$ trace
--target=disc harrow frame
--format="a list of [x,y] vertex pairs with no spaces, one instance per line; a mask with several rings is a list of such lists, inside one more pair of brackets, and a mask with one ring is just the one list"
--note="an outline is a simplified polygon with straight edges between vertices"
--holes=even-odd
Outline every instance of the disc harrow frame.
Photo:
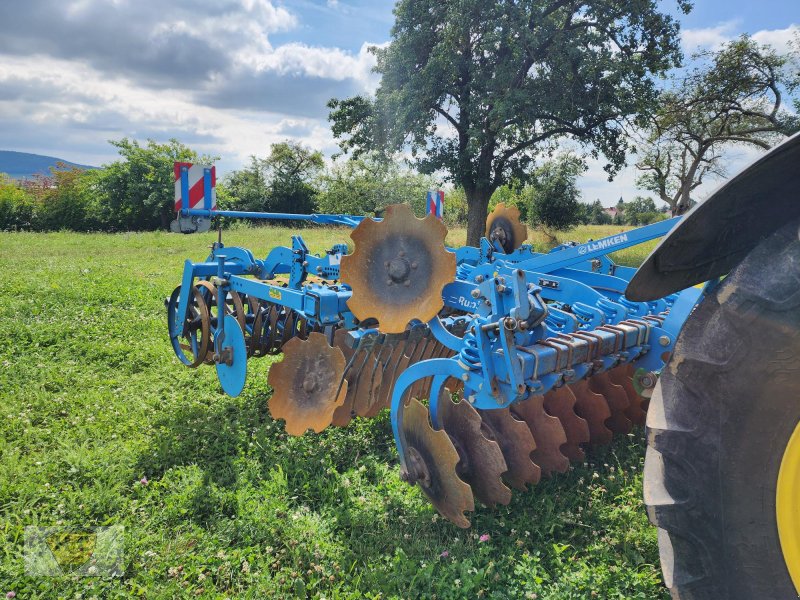
[[[644,420],[646,400],[686,318],[703,293],[697,287],[643,303],[626,299],[625,290],[636,270],[614,264],[607,254],[665,235],[678,221],[673,219],[582,244],[564,244],[548,253],[539,253],[518,239],[526,231],[509,208],[492,214],[479,247],[445,248],[443,225],[432,217],[417,220],[407,208],[389,208],[383,221],[353,217],[355,252],[347,254],[347,244],[337,244],[320,255],[312,254],[300,236],[293,236],[291,246],[274,248],[262,261],[245,248],[227,247],[218,239],[205,262],[185,262],[181,284],[167,301],[170,336],[177,355],[188,366],[225,363],[224,372],[240,375],[248,358],[286,352],[286,358],[269,373],[280,407],[273,416],[284,418],[290,434],[348,424],[353,417],[371,417],[388,407],[403,479],[419,484],[440,512],[460,526],[470,525],[463,512],[474,510],[473,491],[484,504],[508,503],[512,491],[567,469],[570,460],[582,460],[586,444],[607,444],[614,433],[626,433]],[[314,352],[327,358],[324,379],[295,376],[299,365],[314,364]],[[432,284],[409,286],[418,264],[436,274]],[[245,343],[222,348],[226,328],[239,325]],[[381,294],[371,296],[370,281],[380,282]],[[414,418],[405,418],[411,405]]]

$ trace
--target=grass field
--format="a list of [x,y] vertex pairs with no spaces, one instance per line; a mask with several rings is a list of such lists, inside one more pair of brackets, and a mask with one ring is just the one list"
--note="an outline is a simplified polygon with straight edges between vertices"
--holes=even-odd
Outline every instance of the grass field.
[[[246,391],[236,400],[222,394],[211,367],[188,371],[174,358],[167,337],[163,299],[178,284],[184,259],[203,259],[214,235],[182,236],[157,233],[108,235],[54,234],[0,234],[0,527],[2,542],[0,593],[15,592],[17,598],[234,598],[310,597],[341,598],[518,598],[556,599],[669,597],[660,582],[655,531],[648,524],[641,499],[642,430],[620,438],[609,448],[591,450],[585,463],[524,493],[516,493],[509,507],[477,508],[470,531],[459,530],[438,518],[419,490],[400,482],[388,417],[291,439],[267,413],[269,358],[251,361]],[[25,525],[77,527],[124,526],[124,575],[120,578],[26,576],[23,555]],[[271,246],[290,243],[290,229],[267,228],[234,230],[225,235],[226,244],[242,244],[262,257]],[[313,229],[301,232],[315,251],[345,239],[348,231]],[[620,231],[619,227],[577,229],[563,238],[580,240]],[[621,255],[624,264],[638,263],[648,249]],[[464,242],[464,231],[454,231],[450,243]]]

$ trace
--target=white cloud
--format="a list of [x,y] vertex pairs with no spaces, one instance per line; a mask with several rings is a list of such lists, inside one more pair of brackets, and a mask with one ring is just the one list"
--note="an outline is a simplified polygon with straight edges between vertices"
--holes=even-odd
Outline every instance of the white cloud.
[[[244,162],[250,154],[265,155],[270,144],[287,138],[286,130],[290,126],[296,134],[290,137],[301,143],[331,152],[335,146],[327,123],[318,119],[286,118],[281,115],[252,111],[217,109],[194,103],[180,92],[168,90],[149,90],[123,78],[109,78],[106,73],[69,61],[38,56],[34,57],[5,57],[0,64],[0,88],[10,84],[49,89],[48,101],[26,98],[0,101],[0,124],[21,121],[58,131],[63,130],[73,137],[69,145],[75,142],[75,133],[84,136],[82,143],[96,148],[110,138],[151,136],[162,139],[173,137],[206,140],[191,144],[197,151],[224,156],[229,165]],[[83,161],[82,155],[73,153],[70,158]],[[84,124],[91,126],[76,131],[71,128]],[[18,148],[34,151],[38,148]],[[50,146],[50,152],[58,149]]]
[[754,40],[761,44],[771,45],[779,54],[786,54],[792,50],[790,43],[795,40],[800,40],[800,26],[791,23],[786,29],[764,30],[759,31],[752,35]]
[[685,29],[681,31],[681,39],[682,45],[685,51],[692,52],[703,49],[714,48],[718,47],[733,38],[739,22],[735,20],[724,22],[712,27],[693,29]]
[[[737,20],[733,20],[720,23],[713,27],[694,29],[686,29],[681,32],[681,42],[685,51],[690,52],[707,49],[716,49],[726,42],[730,41],[742,33],[740,26],[741,22]],[[791,50],[790,43],[800,35],[800,25],[792,24],[783,29],[760,30],[750,35],[757,43],[770,45],[779,53],[785,54]]]

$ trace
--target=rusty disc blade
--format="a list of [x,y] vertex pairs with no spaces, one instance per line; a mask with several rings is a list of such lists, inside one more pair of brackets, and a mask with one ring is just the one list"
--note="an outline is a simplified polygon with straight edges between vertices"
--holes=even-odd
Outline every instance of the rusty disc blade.
[[427,408],[415,399],[411,399],[404,409],[401,427],[404,456],[408,479],[412,483],[418,483],[433,505],[441,515],[460,527],[465,528],[470,527],[470,522],[463,512],[475,510],[472,490],[469,485],[459,478],[456,472],[459,455],[445,430],[435,430],[431,427]]
[[340,268],[340,280],[352,287],[353,293],[347,306],[360,321],[375,317],[379,322],[380,330],[387,333],[402,333],[409,322],[415,319],[426,322],[435,316],[443,306],[442,287],[455,279],[455,255],[445,249],[444,241],[447,231],[446,226],[432,215],[418,220],[406,204],[387,206],[385,218],[379,222],[368,218],[363,220],[351,234],[356,251],[342,257]]
[[[180,326],[180,333],[174,332],[178,347],[174,348],[176,352],[180,351],[183,357],[182,362],[191,368],[196,368],[205,361],[207,356],[213,354],[210,350],[211,328],[209,311],[201,292],[193,285],[191,299],[188,304],[186,318]],[[178,286],[173,292],[169,304],[171,308],[168,314],[168,319],[173,320],[173,308],[176,313],[182,286]]]
[[[354,415],[353,406],[355,386],[350,386],[348,378],[348,374],[346,371],[344,377],[348,384],[344,402],[336,408],[332,417],[332,425],[339,427],[344,427],[348,425]],[[343,354],[346,366],[357,352],[345,343],[347,336],[347,331],[343,329],[338,329],[334,335],[334,347],[338,348]]]
[[508,254],[517,249],[527,238],[527,227],[520,222],[520,211],[513,205],[508,207],[503,203],[499,203],[492,212],[487,216],[486,224],[485,237],[493,242],[495,241],[499,242],[504,251]]
[[459,454],[458,475],[471,486],[476,497],[487,506],[493,506],[498,503],[506,505],[511,501],[511,490],[502,482],[502,474],[508,470],[503,454],[497,442],[487,439],[481,431],[482,420],[476,410],[466,401],[456,403],[452,402],[447,391],[443,390],[439,400],[439,413],[443,429],[448,433]]
[[516,489],[523,491],[527,490],[527,484],[535,484],[539,482],[541,475],[541,469],[531,458],[532,453],[536,448],[536,444],[532,434],[526,423],[514,417],[509,408],[479,411],[483,424],[484,437],[497,442],[503,454],[508,470],[503,474],[503,478],[508,484]]
[[[225,314],[230,314],[234,316],[239,324],[243,332],[246,333],[246,326],[244,306],[240,295],[236,292],[229,291],[226,295],[224,307],[225,307]],[[208,294],[211,300],[207,302],[211,317],[216,319],[217,313],[217,287],[210,282],[205,280],[200,280],[197,284],[198,288],[202,288],[201,293],[204,289]]]
[[602,372],[595,374],[588,379],[589,388],[596,393],[601,394],[605,399],[608,404],[611,414],[609,418],[606,422],[607,427],[614,433],[623,434],[629,433],[632,429],[632,424],[625,414],[629,406],[629,402],[623,388],[613,383],[610,379],[607,372]]
[[554,472],[565,473],[569,467],[569,460],[561,451],[561,447],[568,441],[562,423],[555,417],[548,415],[544,409],[544,396],[537,395],[512,405],[511,410],[518,417],[525,421],[531,432],[536,442],[536,449],[532,454],[533,461],[540,466],[542,475],[549,476]]
[[626,375],[624,366],[620,366],[609,371],[608,374],[611,381],[616,384],[621,386],[625,392],[629,402],[629,406],[624,413],[629,418],[634,425],[644,425],[646,420],[646,412],[643,408],[643,400],[636,391],[633,385],[631,377]]
[[344,354],[337,348],[331,347],[322,333],[312,333],[306,341],[294,337],[284,346],[284,359],[270,367],[268,381],[274,391],[269,403],[269,409],[273,419],[285,419],[286,431],[291,435],[301,435],[308,429],[320,432],[331,423],[334,411],[343,404],[347,393],[347,382],[342,380],[345,364]]
[[607,403],[602,395],[595,393],[590,389],[587,380],[581,380],[569,386],[576,398],[575,412],[588,423],[591,444],[610,444],[614,433],[606,426],[607,419],[612,415]]
[[[649,393],[645,393],[643,392],[639,394],[642,401],[642,409],[646,412],[648,409],[651,395],[653,390],[649,390]],[[632,364],[630,363],[626,366],[625,371],[626,375],[631,378],[632,383],[636,375],[637,368]],[[635,391],[636,389],[637,385],[633,383]]]
[[586,455],[580,445],[590,442],[589,427],[586,420],[576,414],[575,409],[576,397],[567,385],[554,389],[544,395],[544,408],[551,415],[559,419],[566,434],[567,442],[561,446],[561,452],[572,461],[582,461]]

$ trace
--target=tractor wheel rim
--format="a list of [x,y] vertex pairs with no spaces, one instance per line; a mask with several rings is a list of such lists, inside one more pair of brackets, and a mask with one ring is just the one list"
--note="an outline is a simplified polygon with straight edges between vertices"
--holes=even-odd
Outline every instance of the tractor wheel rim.
[[789,440],[782,459],[777,482],[776,501],[777,523],[780,541],[785,562],[795,587],[800,595],[800,425],[799,423]]

